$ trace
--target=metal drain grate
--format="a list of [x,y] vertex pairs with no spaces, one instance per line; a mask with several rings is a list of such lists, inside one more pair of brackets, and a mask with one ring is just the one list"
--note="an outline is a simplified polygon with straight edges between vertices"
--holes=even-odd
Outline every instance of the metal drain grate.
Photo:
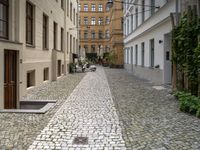
[[87,145],[88,143],[88,137],[75,137],[73,141],[73,144],[78,145]]

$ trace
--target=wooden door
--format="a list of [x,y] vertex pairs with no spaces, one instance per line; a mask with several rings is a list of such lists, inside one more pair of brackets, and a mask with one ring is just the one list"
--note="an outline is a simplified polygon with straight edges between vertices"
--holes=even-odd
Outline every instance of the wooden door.
[[4,108],[7,109],[12,109],[16,108],[16,82],[17,80],[16,75],[17,71],[17,67],[16,62],[17,64],[16,57],[16,51],[9,50],[5,50],[4,53]]

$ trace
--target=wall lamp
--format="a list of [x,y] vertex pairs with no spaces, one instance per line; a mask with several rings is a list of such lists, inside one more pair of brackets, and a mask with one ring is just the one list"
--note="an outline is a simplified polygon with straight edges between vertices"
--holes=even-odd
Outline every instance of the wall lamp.
[[124,0],[120,1],[114,0],[108,0],[107,4],[106,5],[107,7],[112,8],[115,1],[115,3],[117,3],[128,4],[138,6],[142,6],[154,8],[158,8],[159,10],[160,6],[157,6],[145,5],[134,3],[124,2]]

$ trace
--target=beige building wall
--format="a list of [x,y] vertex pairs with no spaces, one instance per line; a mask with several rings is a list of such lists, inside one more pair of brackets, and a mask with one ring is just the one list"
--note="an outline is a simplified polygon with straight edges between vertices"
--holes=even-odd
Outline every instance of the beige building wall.
[[[61,8],[61,0],[9,0],[9,28],[8,26],[9,34],[8,39],[0,39],[0,104],[0,108],[4,108],[4,49],[13,50],[17,51],[18,58],[17,63],[18,68],[17,81],[17,102],[19,106],[19,99],[26,94],[27,90],[29,90],[44,83],[44,68],[49,67],[49,81],[57,80],[58,76],[57,74],[58,66],[58,60],[61,60],[61,65],[62,75],[66,74],[68,69],[68,65],[70,62],[70,56],[77,51],[77,47],[73,47],[70,51],[70,42],[75,45],[78,45],[77,28],[77,1],[73,0],[63,0],[63,8]],[[34,26],[33,45],[26,45],[26,2],[31,3],[34,7],[33,15],[34,17]],[[43,14],[48,15],[48,49],[43,50]],[[27,88],[27,72],[32,70],[36,71],[35,72],[35,83],[33,87]],[[53,45],[53,24],[55,21],[57,24],[57,46],[54,50]],[[61,28],[65,29],[64,30],[63,41],[63,51],[61,51]],[[75,39],[76,43],[70,40],[70,35]],[[72,13],[72,16],[70,20],[70,13]],[[70,10],[70,5],[73,7]]]
[[[103,53],[114,51],[117,57],[116,64],[120,64],[121,65],[123,64],[123,60],[119,60],[119,59],[123,59],[123,35],[121,17],[123,16],[122,9],[122,4],[119,3],[115,4],[113,8],[109,9],[106,8],[106,3],[107,5],[108,0],[97,0],[93,1],[87,0],[80,0],[80,31],[81,35],[80,40],[80,45],[81,49],[84,49],[86,44],[88,46],[88,50],[86,50],[86,53],[97,53],[97,55],[102,57]],[[96,24],[94,25],[91,24],[91,20],[92,16],[96,18]],[[99,17],[103,17],[103,24],[101,25],[98,24]],[[99,31],[100,29],[103,33],[103,38],[99,40]],[[88,30],[88,39],[84,39],[84,32]],[[84,17],[88,17],[88,25],[84,24]],[[96,35],[95,34],[95,39],[91,39],[91,32],[94,31]],[[88,11],[84,11],[84,5],[88,3]],[[91,45],[95,45],[95,51],[91,51]],[[99,8],[99,4],[102,4],[102,10],[100,13]],[[95,11],[92,11],[92,4],[95,5]],[[106,37],[106,31],[109,31],[109,37]],[[106,17],[107,18],[109,19],[109,23],[107,25],[106,21]],[[99,51],[99,45],[103,45],[102,46]]]

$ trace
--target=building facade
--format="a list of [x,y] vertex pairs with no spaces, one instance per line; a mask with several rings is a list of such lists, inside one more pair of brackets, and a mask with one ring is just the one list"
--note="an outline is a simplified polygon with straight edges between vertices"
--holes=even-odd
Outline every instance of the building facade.
[[124,4],[124,19],[125,17],[124,26],[124,41],[125,47],[124,52],[125,64],[125,68],[137,76],[141,78],[149,80],[157,84],[170,84],[172,79],[171,49],[171,37],[172,25],[170,15],[170,13],[176,13],[176,0],[134,0],[130,3],[134,3],[138,5]]
[[75,28],[78,23],[77,2],[73,0],[0,0],[0,108],[4,109],[18,108],[20,100],[26,93],[27,91],[48,81],[55,81],[59,77],[66,74],[68,71],[68,65],[71,60],[72,53],[76,53],[78,43],[77,30],[70,30],[70,28]]
[[123,64],[123,34],[121,18],[123,15],[122,7],[122,3],[118,4],[117,4],[112,8],[107,7],[106,5],[108,1],[106,0],[96,0],[92,1],[88,0],[80,0],[79,8],[80,14],[79,22],[80,24],[80,49],[86,53],[86,56],[91,56],[91,57],[95,56],[98,58],[102,58],[104,53],[110,52],[112,51],[114,52],[118,55],[116,56],[120,55],[116,61],[116,64]]

